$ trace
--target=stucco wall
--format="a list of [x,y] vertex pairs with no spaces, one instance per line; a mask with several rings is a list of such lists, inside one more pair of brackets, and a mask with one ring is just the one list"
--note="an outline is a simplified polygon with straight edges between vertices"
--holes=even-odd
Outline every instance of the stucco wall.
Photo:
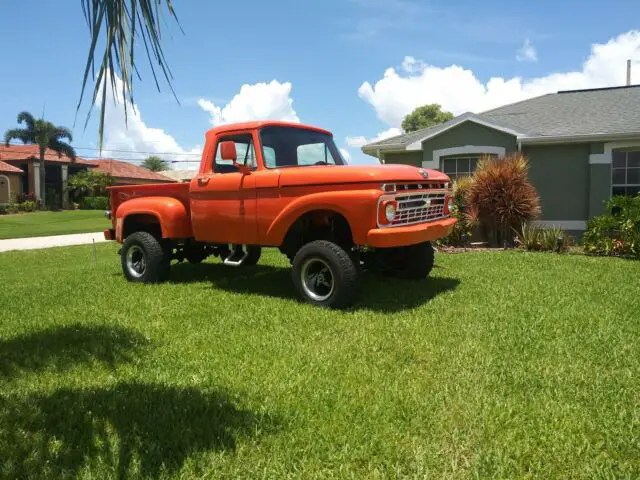
[[[19,174],[6,173],[0,172],[0,180],[4,181],[9,180],[8,185],[5,185],[0,186],[0,204],[9,203],[15,200],[16,196],[22,192],[22,188],[21,178]],[[9,198],[6,197],[10,194]],[[9,185],[10,189],[7,188]]]
[[384,153],[384,159],[385,163],[394,164],[401,164],[412,165],[418,167],[420,167],[422,163],[422,151],[410,151],[412,152],[400,153]]
[[480,146],[492,146],[505,148],[506,153],[512,152],[517,150],[517,141],[515,136],[471,122],[466,122],[439,135],[422,143],[423,157],[424,161],[433,161],[433,151],[447,148],[467,146],[467,145]]
[[530,161],[529,177],[540,195],[542,210],[541,220],[584,221],[589,217],[590,191],[590,168],[589,164],[590,144],[576,144],[568,145],[523,146],[523,151]]

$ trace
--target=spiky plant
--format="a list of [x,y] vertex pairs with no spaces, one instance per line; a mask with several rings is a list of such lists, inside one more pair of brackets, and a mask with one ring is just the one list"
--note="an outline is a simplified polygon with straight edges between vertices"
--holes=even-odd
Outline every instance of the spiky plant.
[[539,197],[535,189],[528,179],[528,162],[525,156],[520,153],[514,153],[501,158],[487,157],[481,160],[475,172],[467,194],[467,200],[470,212],[474,213],[481,225],[488,229],[489,239],[494,244],[510,243],[510,232],[514,230],[520,230],[523,223],[535,219],[540,213],[540,204]]
[[10,141],[16,139],[25,144],[37,144],[39,148],[40,174],[40,199],[42,206],[46,206],[46,199],[45,186],[46,172],[45,153],[47,149],[51,149],[60,155],[65,155],[75,162],[76,156],[75,150],[70,144],[65,142],[64,139],[72,143],[72,133],[68,128],[60,126],[56,126],[52,123],[43,119],[37,119],[29,112],[24,111],[18,114],[17,119],[17,124],[24,124],[25,128],[20,128],[10,129],[5,132],[4,139],[5,146],[9,146]]
[[[161,40],[161,17],[165,6],[171,18],[177,20],[172,0],[81,0],[82,9],[90,32],[91,42],[84,73],[78,109],[82,103],[84,93],[90,72],[95,80],[91,105],[87,117],[88,121],[93,105],[99,102],[100,108],[99,131],[99,148],[102,150],[107,89],[110,85],[115,97],[116,92],[117,76],[121,78],[121,93],[125,109],[125,120],[127,112],[127,104],[133,105],[133,76],[140,78],[135,50],[142,42],[158,90],[160,89],[156,72],[156,68],[161,71],[173,93],[171,82],[172,76],[163,52]],[[99,65],[97,76],[93,76],[95,63]],[[95,52],[98,45],[104,46],[101,53]]]

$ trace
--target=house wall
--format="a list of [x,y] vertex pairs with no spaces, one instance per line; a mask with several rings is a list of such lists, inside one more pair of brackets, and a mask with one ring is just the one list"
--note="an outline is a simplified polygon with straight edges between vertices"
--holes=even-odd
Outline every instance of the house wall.
[[560,145],[523,146],[523,152],[529,159],[530,164],[529,177],[540,195],[542,211],[541,219],[546,221],[583,222],[588,219],[590,207],[590,194],[591,190],[589,157],[591,148],[589,144],[568,144]]
[[472,146],[486,146],[501,147],[505,149],[506,153],[512,152],[517,150],[517,141],[515,136],[471,122],[465,122],[456,127],[422,143],[422,147],[423,161],[429,162],[433,162],[434,158],[433,151],[438,150],[455,147]]
[[391,164],[401,164],[412,165],[418,167],[420,167],[422,163],[423,155],[421,151],[409,151],[411,152],[393,153],[384,153],[384,162]]
[[[9,203],[15,201],[16,195],[22,193],[22,187],[21,176],[18,174],[0,172],[0,183],[3,183],[0,186],[0,204]],[[5,181],[8,179],[8,182]]]

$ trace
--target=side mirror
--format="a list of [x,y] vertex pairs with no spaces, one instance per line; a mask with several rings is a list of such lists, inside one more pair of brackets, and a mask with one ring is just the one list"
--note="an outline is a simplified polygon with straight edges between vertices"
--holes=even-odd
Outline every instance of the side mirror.
[[231,141],[223,141],[220,145],[220,151],[222,160],[232,161],[235,168],[236,167],[241,174],[246,175],[250,174],[251,170],[249,167],[237,163],[237,154],[235,142]]

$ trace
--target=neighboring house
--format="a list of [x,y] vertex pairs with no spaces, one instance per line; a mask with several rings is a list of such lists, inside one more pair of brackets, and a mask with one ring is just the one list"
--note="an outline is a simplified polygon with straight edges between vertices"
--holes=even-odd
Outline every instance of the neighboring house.
[[22,170],[7,163],[0,161],[0,205],[11,203],[16,197],[18,195],[22,193],[22,177],[24,173]]
[[613,195],[625,194],[634,195],[640,193],[640,86],[595,89],[558,92],[508,105],[479,114],[465,113],[441,125],[365,145],[363,151],[378,158],[383,162],[409,164],[443,171],[453,178],[471,174],[481,157],[487,155],[502,155],[520,150],[530,159],[530,178],[541,198],[542,212],[540,224],[556,225],[573,232],[586,229],[586,219],[604,212],[604,202]]
[[194,178],[198,174],[198,170],[183,170],[165,170],[158,173],[173,179],[179,182],[187,182]]
[[[19,174],[22,181],[11,184],[11,201],[15,200],[16,195],[23,194],[33,194],[39,199],[41,195],[39,149],[38,145],[8,145],[0,144],[0,161],[18,169],[23,174]],[[93,168],[93,164],[79,157],[74,161],[63,155],[59,155],[48,148],[45,153],[46,169],[45,183],[46,182],[47,201],[49,205],[61,207],[66,204],[68,199],[67,184],[68,178],[82,170]]]
[[95,166],[97,171],[103,172],[111,175],[115,181],[115,185],[149,184],[154,183],[169,183],[177,181],[173,179],[161,174],[133,164],[129,162],[109,159],[103,159],[89,162]]

